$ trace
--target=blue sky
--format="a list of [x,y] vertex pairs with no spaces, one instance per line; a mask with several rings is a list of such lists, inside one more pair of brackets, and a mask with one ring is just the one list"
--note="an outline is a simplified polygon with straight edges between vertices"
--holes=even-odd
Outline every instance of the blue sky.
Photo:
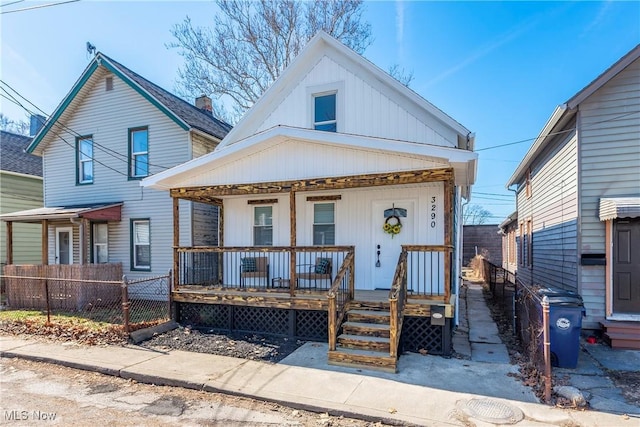
[[[492,147],[535,138],[557,105],[562,104],[640,42],[640,2],[443,2],[367,2],[365,18],[371,23],[375,40],[363,55],[384,70],[394,63],[415,73],[411,88],[475,133],[480,160],[471,203],[479,204],[492,213],[489,223],[499,223],[514,210],[513,193],[505,190],[505,184],[530,146],[530,141],[499,148]],[[208,2],[143,1],[135,2],[84,1],[11,13],[6,12],[59,1],[41,2],[5,0],[0,3],[1,46],[0,75],[3,80],[47,113],[51,113],[70,89],[89,61],[84,45],[88,40],[101,51],[157,84],[172,91],[182,60],[177,51],[165,47],[173,40],[169,29],[189,15],[197,25],[208,25],[216,7]],[[0,111],[12,119],[27,119],[22,109],[0,98]]]

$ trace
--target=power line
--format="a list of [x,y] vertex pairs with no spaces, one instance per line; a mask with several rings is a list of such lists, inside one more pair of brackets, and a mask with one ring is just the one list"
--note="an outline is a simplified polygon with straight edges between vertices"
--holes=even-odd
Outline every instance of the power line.
[[[0,12],[0,14],[6,14],[19,12],[26,11],[43,8],[61,5],[81,1],[79,0],[69,0],[60,2],[55,3],[51,3],[42,5],[33,6],[20,9],[15,9],[13,10]],[[7,4],[2,6],[5,6],[11,4],[18,3],[21,1],[15,1],[17,2]]]
[[[499,148],[514,145],[520,144],[526,142],[535,141],[542,137],[539,136],[538,137],[530,138],[512,142],[494,146],[487,147],[474,150],[477,152]],[[586,125],[581,128],[588,129],[596,125],[609,122],[616,121],[627,116],[640,113],[640,111],[633,111],[608,119],[596,122]],[[577,129],[576,127],[572,127],[561,131],[549,133],[543,137],[559,135],[573,131]]]
[[[91,158],[95,162],[103,166],[106,168],[124,176],[128,176],[128,174],[122,172],[97,160],[92,156],[88,156],[87,153],[81,152],[83,151],[78,150],[79,153],[86,155]],[[62,135],[54,130],[53,126],[48,130],[51,132],[63,141],[67,145],[75,151],[76,147],[72,144],[67,141]],[[0,96],[21,107],[31,114],[33,113],[16,100],[10,98],[5,95],[0,93]]]
[[0,7],[3,7],[19,3],[26,1],[24,0],[17,0],[15,1],[3,4],[0,5]]
[[[128,156],[94,141],[92,141],[94,146],[105,153],[118,160],[128,164]],[[34,107],[39,111],[46,116],[50,116],[48,114],[28,99],[19,93],[19,92],[4,81],[0,79],[0,83],[6,86],[18,96]],[[68,133],[75,137],[80,138],[85,136],[74,130],[60,121],[59,119],[55,124],[60,127],[67,130]],[[1,85],[0,88],[3,91],[13,99],[13,103],[19,106],[32,115],[36,114],[27,108],[3,87]],[[171,168],[170,167],[159,165],[147,161],[147,165],[166,170]]]

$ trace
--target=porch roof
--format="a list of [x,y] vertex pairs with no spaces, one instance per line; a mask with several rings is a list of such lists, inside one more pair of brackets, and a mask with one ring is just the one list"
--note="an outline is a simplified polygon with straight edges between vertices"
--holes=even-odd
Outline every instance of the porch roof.
[[638,197],[626,197],[604,198],[600,198],[599,215],[599,219],[602,221],[610,220],[620,218],[636,218],[640,217],[640,196]]
[[[476,174],[477,154],[467,150],[410,142],[348,134],[327,132],[284,126],[276,126],[267,130],[198,158],[144,179],[141,186],[162,189],[232,184],[242,184],[350,175],[400,172],[409,170],[450,167],[454,169],[456,185],[467,187],[474,183]],[[364,169],[359,169],[351,162],[345,162],[345,158],[355,155],[360,156],[397,156],[403,160],[391,168],[378,162],[369,162]],[[268,150],[281,161],[271,167],[263,167]],[[234,181],[224,169],[232,164],[235,170],[246,171]],[[302,143],[317,150],[312,153],[297,149]],[[336,170],[336,163],[348,164],[349,170]]]
[[79,218],[83,218],[95,220],[121,221],[121,208],[124,202],[112,202],[108,203],[82,205],[78,205],[58,207],[45,207],[9,213],[0,215],[0,220],[16,222],[39,222],[42,220],[49,220]]

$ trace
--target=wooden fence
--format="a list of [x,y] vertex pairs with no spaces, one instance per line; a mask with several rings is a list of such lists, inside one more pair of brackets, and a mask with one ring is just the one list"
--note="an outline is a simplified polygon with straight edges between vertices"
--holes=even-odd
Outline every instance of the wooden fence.
[[111,264],[61,265],[6,265],[4,269],[3,280],[6,286],[6,297],[8,306],[14,308],[47,309],[47,294],[50,309],[58,309],[80,311],[85,309],[90,305],[96,307],[111,304],[115,301],[120,302],[122,275],[122,264],[118,263]]

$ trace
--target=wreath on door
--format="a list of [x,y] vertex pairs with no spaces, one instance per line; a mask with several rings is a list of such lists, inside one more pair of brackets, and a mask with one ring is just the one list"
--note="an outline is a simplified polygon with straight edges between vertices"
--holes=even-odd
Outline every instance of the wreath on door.
[[383,228],[384,232],[391,235],[393,239],[393,237],[401,232],[402,224],[400,218],[396,215],[391,215],[386,218]]

